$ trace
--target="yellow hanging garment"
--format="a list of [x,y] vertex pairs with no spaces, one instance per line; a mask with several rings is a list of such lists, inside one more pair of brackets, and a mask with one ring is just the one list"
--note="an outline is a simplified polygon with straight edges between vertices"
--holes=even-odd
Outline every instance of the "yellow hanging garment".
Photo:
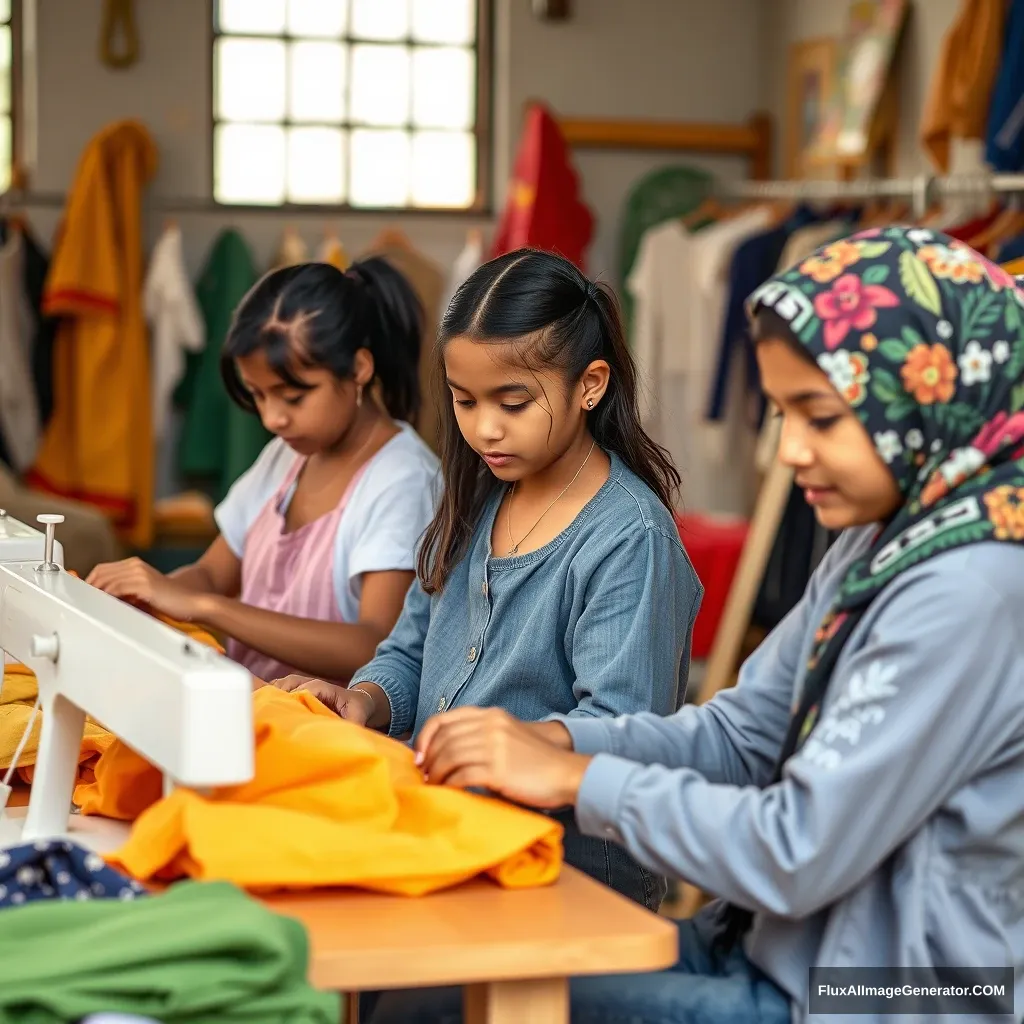
[[[181,788],[143,810],[126,844],[109,858],[112,864],[141,880],[224,879],[254,891],[346,886],[407,895],[421,895],[485,873],[506,888],[546,885],[558,879],[562,858],[562,826],[550,818],[498,800],[424,782],[407,745],[339,718],[308,693],[286,693],[266,685],[254,693],[256,756],[254,780],[242,786],[220,788],[207,797]],[[159,774],[125,746],[116,742],[98,762],[95,783],[78,786],[74,796],[83,813],[128,818],[141,811],[139,793],[159,794]]]
[[147,547],[152,539],[154,461],[148,343],[142,307],[141,199],[143,188],[155,172],[158,157],[152,139],[142,123],[123,120],[104,129],[88,145],[80,161],[45,286],[44,313],[61,318],[54,350],[54,411],[27,482],[36,489],[87,502],[107,512],[124,540],[137,547]]

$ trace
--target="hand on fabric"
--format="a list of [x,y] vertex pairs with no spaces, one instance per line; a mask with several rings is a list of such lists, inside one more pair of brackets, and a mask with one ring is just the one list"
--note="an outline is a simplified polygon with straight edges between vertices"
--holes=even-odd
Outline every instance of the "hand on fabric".
[[427,721],[415,744],[417,760],[429,782],[463,788],[482,787],[522,804],[549,809],[573,805],[590,758],[567,749],[551,723],[524,723],[502,710],[465,707],[436,716]]
[[203,595],[187,588],[165,576],[139,558],[134,557],[118,562],[101,564],[94,568],[87,578],[87,583],[113,596],[128,602],[140,605],[181,622],[191,623],[201,617]]
[[365,726],[373,709],[373,698],[363,689],[350,689],[318,679],[314,679],[298,674],[294,674],[272,681],[270,685],[287,692],[304,691],[310,693],[341,718],[358,725]]

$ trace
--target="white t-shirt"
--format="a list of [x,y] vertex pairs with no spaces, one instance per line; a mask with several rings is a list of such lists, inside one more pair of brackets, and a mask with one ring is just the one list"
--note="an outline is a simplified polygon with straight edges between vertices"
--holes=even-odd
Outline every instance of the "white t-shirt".
[[[362,577],[365,573],[396,570],[415,571],[419,540],[433,517],[442,486],[438,460],[410,425],[399,422],[401,432],[385,444],[370,461],[349,497],[344,513],[340,516],[333,557],[333,581],[338,607],[344,621],[358,621]],[[251,468],[234,483],[222,503],[215,508],[215,519],[225,541],[237,557],[243,558],[246,534],[300,456],[277,437],[266,446]],[[294,483],[285,496],[281,511],[286,510],[294,490]]]

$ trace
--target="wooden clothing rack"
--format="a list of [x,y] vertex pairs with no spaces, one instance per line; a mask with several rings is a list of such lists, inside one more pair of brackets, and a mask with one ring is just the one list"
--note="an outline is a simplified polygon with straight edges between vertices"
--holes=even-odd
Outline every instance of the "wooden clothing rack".
[[555,117],[568,144],[574,148],[688,152],[721,155],[735,155],[748,158],[751,179],[762,180],[770,178],[773,140],[772,120],[767,113],[757,113],[745,124],[728,124],[631,119],[605,119],[578,117]]

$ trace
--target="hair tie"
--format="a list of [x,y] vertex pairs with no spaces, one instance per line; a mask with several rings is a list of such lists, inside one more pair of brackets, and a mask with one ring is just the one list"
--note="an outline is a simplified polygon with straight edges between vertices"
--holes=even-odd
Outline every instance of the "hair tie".
[[586,290],[587,298],[595,302],[598,302],[599,293],[599,289],[596,283],[588,279]]

